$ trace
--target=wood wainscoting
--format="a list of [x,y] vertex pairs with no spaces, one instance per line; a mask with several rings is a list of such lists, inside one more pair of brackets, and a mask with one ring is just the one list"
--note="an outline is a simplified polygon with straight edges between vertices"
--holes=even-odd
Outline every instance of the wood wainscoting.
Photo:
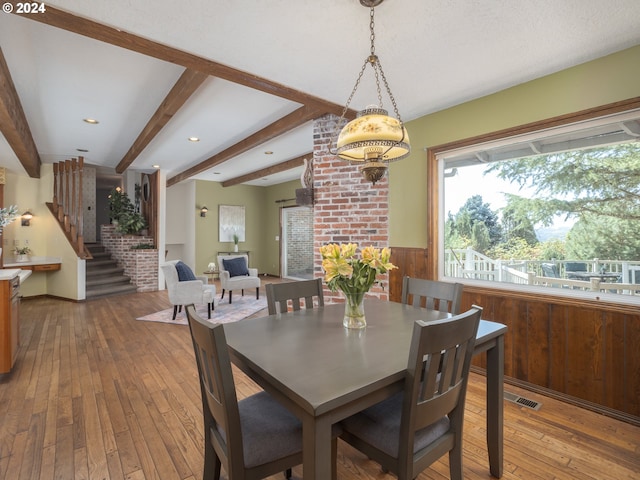
[[[590,300],[582,300],[465,285],[462,304],[463,311],[474,304],[484,307],[483,318],[506,324],[509,328],[505,338],[505,376],[507,381],[635,424],[640,426],[640,307]],[[392,247],[391,261],[399,268],[390,272],[390,299],[397,302],[401,300],[402,277],[406,275],[419,278],[427,278],[427,249]],[[485,367],[484,355],[473,360],[476,367]]]

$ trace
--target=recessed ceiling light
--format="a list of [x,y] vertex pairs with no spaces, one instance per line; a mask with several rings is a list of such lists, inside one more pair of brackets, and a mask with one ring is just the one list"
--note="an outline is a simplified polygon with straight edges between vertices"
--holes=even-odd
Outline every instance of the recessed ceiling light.
[[222,173],[220,172],[213,172],[214,175],[219,175]]
[[264,154],[267,155],[271,155],[275,152],[271,151],[265,151]]
[[160,165],[155,164],[151,166],[154,168],[159,169],[160,167]]
[[193,142],[198,142],[201,140],[197,137],[193,136],[189,137],[188,136],[188,141]]
[[90,151],[87,149],[78,148],[76,149],[78,152],[82,152],[85,153]]
[[95,119],[91,118],[84,118],[83,121],[90,124],[99,124],[99,121]]

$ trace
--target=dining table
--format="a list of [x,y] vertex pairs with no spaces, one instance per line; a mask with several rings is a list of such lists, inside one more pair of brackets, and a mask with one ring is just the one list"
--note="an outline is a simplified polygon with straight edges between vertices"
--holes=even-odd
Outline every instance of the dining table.
[[[230,354],[233,363],[301,420],[303,431],[303,473],[306,480],[326,480],[331,478],[331,452],[332,426],[344,419],[391,396],[403,389],[413,325],[416,320],[431,321],[449,318],[451,314],[368,297],[364,302],[367,326],[359,330],[343,328],[344,304],[340,303],[243,320],[223,325]],[[490,473],[499,479],[503,472],[503,410],[504,336],[508,327],[496,322],[481,320],[476,338],[475,353],[486,352],[487,441]]]

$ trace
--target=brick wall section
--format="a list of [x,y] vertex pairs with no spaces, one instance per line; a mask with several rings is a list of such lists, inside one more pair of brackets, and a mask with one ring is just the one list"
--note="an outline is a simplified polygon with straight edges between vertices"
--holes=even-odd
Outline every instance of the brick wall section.
[[131,250],[131,247],[142,243],[149,244],[153,244],[153,237],[134,235],[123,235],[115,232],[115,227],[111,225],[101,225],[101,243],[105,248],[117,262],[119,266],[124,268],[124,274],[130,277],[133,284],[136,284],[138,292],[146,292],[158,290],[158,249]]
[[[328,115],[314,121],[314,153],[313,162],[314,206],[314,270],[316,276],[322,276],[320,246],[329,243],[357,243],[360,247],[373,246],[377,248],[388,247],[389,238],[388,225],[388,181],[386,176],[374,185],[364,180],[357,164],[351,164],[329,153],[329,144],[338,116]],[[388,301],[388,274],[378,276],[379,281],[368,294]],[[342,300],[342,294],[338,292],[331,292],[325,287],[325,303],[336,303]]]

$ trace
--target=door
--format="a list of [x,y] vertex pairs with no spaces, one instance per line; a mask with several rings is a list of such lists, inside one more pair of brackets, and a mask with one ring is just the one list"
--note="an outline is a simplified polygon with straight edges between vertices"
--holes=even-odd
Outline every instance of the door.
[[286,207],[281,209],[281,267],[282,277],[286,278],[303,280],[303,279],[313,279],[313,261],[314,257],[313,244],[313,209],[309,207]]

